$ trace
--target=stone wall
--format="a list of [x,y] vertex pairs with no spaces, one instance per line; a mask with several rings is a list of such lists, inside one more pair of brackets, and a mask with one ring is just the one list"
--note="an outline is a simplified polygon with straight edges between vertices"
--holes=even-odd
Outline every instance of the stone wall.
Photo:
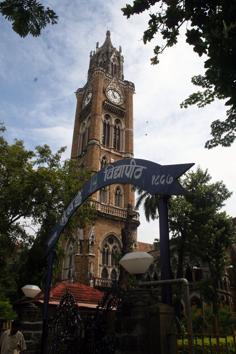
[[22,327],[21,329],[26,341],[27,349],[24,353],[27,354],[36,354],[40,353],[41,336],[42,330],[42,310],[40,305],[36,305],[34,302],[29,300],[29,301],[22,302],[17,304],[16,308]]

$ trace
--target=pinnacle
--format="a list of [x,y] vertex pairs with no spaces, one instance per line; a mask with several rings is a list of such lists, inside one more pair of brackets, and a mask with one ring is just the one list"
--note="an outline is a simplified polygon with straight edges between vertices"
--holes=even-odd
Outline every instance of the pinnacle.
[[111,34],[109,30],[107,30],[106,34],[106,38],[102,46],[103,48],[106,47],[110,47],[114,48],[113,47],[111,40]]

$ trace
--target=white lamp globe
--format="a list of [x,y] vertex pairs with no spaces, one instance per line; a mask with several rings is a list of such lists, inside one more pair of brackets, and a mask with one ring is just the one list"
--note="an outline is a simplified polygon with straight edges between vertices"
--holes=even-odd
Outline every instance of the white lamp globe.
[[143,274],[148,270],[149,266],[153,263],[154,259],[151,255],[146,252],[131,252],[124,255],[119,262],[120,264],[128,273],[133,274]]
[[35,298],[41,291],[41,290],[38,286],[34,285],[26,285],[21,288],[21,289],[26,297],[33,298]]

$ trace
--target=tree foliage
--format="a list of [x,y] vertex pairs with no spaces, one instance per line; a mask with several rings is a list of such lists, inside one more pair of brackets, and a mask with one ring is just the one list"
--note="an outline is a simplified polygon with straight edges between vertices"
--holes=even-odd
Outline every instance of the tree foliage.
[[194,172],[189,172],[182,181],[182,185],[189,193],[184,196],[172,198],[170,202],[170,229],[174,238],[176,239],[178,259],[177,277],[182,277],[184,274],[184,269],[190,258],[196,264],[200,260],[204,263],[208,261],[210,265],[210,254],[206,253],[212,251],[212,247],[208,242],[213,244],[216,240],[218,234],[220,231],[220,240],[226,244],[218,249],[224,252],[229,243],[230,238],[233,234],[221,232],[224,228],[219,226],[219,220],[224,221],[226,230],[232,223],[231,219],[224,213],[220,211],[223,206],[225,201],[232,195],[227,189],[223,182],[219,182],[211,183],[211,177],[208,172],[199,168]]
[[236,0],[206,0],[202,1],[196,0],[190,0],[186,1],[182,0],[134,0],[132,5],[127,5],[122,10],[124,15],[128,17],[149,10],[149,17],[148,26],[143,35],[143,39],[144,43],[150,42],[155,37],[159,38],[159,44],[155,46],[154,51],[155,56],[151,60],[152,64],[157,64],[159,60],[159,55],[163,52],[166,47],[171,47],[177,43],[181,27],[185,31],[186,41],[194,50],[199,56],[206,55],[205,65],[205,74],[196,76],[192,78],[192,83],[203,89],[193,94],[181,104],[181,107],[187,107],[196,103],[200,108],[210,103],[216,98],[225,99],[227,108],[226,119],[221,121],[218,119],[213,122],[211,126],[212,139],[206,142],[206,147],[211,148],[218,145],[226,146],[230,146],[236,138],[236,69],[235,65],[236,59]]
[[[39,146],[33,151],[26,149],[22,141],[16,139],[13,144],[9,144],[2,135],[0,139],[0,255],[1,272],[0,277],[0,288],[5,290],[6,296],[12,298],[18,286],[22,286],[29,282],[41,285],[43,280],[45,264],[45,243],[66,206],[71,200],[90,175],[88,171],[78,172],[77,162],[70,160],[62,161],[62,154],[66,148],[62,148],[54,154],[47,145]],[[95,216],[94,209],[85,204],[71,221],[65,231],[69,235],[76,229],[92,221]]]
[[0,2],[0,13],[8,20],[12,23],[12,29],[23,38],[30,34],[33,36],[39,36],[43,28],[44,28],[49,24],[56,24],[58,18],[54,11],[48,7],[45,8],[42,4],[35,0],[5,0]]

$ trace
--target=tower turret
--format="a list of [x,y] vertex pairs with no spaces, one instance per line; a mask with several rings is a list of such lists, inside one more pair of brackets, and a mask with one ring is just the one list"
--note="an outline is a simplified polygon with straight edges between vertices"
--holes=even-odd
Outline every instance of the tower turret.
[[88,73],[88,80],[94,71],[94,70],[98,68],[102,68],[105,72],[107,74],[118,79],[123,80],[124,76],[123,75],[123,65],[124,59],[122,53],[121,47],[119,47],[119,51],[112,45],[110,31],[106,31],[106,38],[102,46],[100,48],[98,41],[96,45],[96,50],[90,53],[90,63]]

